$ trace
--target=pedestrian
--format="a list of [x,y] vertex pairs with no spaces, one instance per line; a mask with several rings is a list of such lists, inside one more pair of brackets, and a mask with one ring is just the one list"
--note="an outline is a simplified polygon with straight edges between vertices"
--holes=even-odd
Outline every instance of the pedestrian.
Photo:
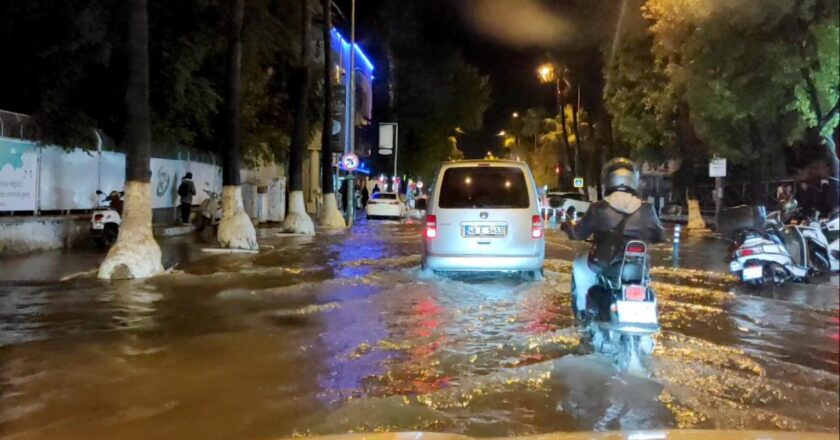
[[798,204],[802,211],[802,214],[806,216],[810,216],[812,212],[813,206],[813,197],[812,190],[807,183],[803,181],[804,182],[800,182],[799,187],[797,191],[796,197]]
[[378,184],[375,184],[372,190],[371,195],[376,194],[380,192],[380,188],[379,188]]
[[192,205],[192,200],[196,193],[195,185],[192,180],[193,176],[191,172],[187,172],[184,177],[178,189],[178,194],[180,198],[180,202],[181,220],[182,224],[188,224]]
[[775,196],[777,201],[781,202],[784,198],[785,196],[785,189],[784,185],[780,183],[776,189]]
[[369,191],[368,193],[367,185],[363,185],[362,188],[362,203],[363,207],[366,207],[369,199]]
[[348,185],[346,177],[342,182],[339,192],[340,192],[341,205],[340,209],[345,210],[349,207],[348,198]]

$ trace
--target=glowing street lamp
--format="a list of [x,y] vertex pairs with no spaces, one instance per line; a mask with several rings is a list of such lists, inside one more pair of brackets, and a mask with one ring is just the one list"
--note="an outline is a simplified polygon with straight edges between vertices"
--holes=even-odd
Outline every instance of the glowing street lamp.
[[519,116],[518,112],[513,112],[512,115],[513,118],[518,118]]
[[539,80],[543,83],[548,83],[554,81],[556,78],[554,66],[550,62],[545,64],[541,65],[537,68],[537,73]]
[[496,136],[498,136],[502,137],[506,136],[506,132],[505,130],[501,130]]

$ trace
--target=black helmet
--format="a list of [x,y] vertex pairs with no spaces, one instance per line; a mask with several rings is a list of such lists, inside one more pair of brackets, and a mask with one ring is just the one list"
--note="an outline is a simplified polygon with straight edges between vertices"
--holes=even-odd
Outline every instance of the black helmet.
[[605,195],[608,195],[615,191],[624,191],[636,193],[639,183],[639,171],[635,163],[631,160],[626,158],[619,157],[613,159],[606,163],[602,169],[602,175],[601,177],[604,188]]

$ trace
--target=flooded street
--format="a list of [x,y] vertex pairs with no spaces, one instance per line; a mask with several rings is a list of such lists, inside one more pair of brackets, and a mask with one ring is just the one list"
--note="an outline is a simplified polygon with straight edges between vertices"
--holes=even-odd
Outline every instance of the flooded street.
[[[195,236],[162,241],[166,266],[179,263],[175,272],[146,281],[100,283],[89,273],[58,280],[69,273],[89,271],[102,256],[83,249],[1,261],[0,304],[0,436],[11,439],[165,439],[212,438],[262,439],[356,431],[441,431],[478,436],[520,435],[560,431],[664,428],[801,430],[837,432],[840,428],[838,378],[840,363],[837,276],[763,291],[741,288],[726,274],[725,244],[710,238],[687,236],[676,269],[668,245],[654,250],[654,288],[658,291],[662,332],[658,337],[649,377],[618,376],[608,358],[592,354],[571,322],[569,284],[570,259],[588,245],[566,241],[560,232],[548,232],[546,280],[526,283],[515,277],[432,277],[420,274],[420,223],[411,219],[403,223],[361,221],[351,232],[309,237],[276,235],[274,230],[262,230],[260,254],[202,255]],[[47,267],[55,282],[38,282],[33,267]]]

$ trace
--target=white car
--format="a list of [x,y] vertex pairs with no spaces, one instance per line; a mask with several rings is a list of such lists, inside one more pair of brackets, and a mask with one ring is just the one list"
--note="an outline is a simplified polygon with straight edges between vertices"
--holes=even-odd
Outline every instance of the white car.
[[572,213],[576,214],[572,218],[577,219],[583,216],[586,212],[591,204],[589,201],[585,200],[584,194],[575,191],[573,192],[548,192],[548,207],[543,207],[545,216],[547,213],[549,218],[555,210],[559,218],[563,218]]
[[397,193],[391,192],[377,192],[369,199],[366,208],[366,215],[368,219],[375,218],[402,218],[406,216],[407,210],[405,203],[399,197]]

